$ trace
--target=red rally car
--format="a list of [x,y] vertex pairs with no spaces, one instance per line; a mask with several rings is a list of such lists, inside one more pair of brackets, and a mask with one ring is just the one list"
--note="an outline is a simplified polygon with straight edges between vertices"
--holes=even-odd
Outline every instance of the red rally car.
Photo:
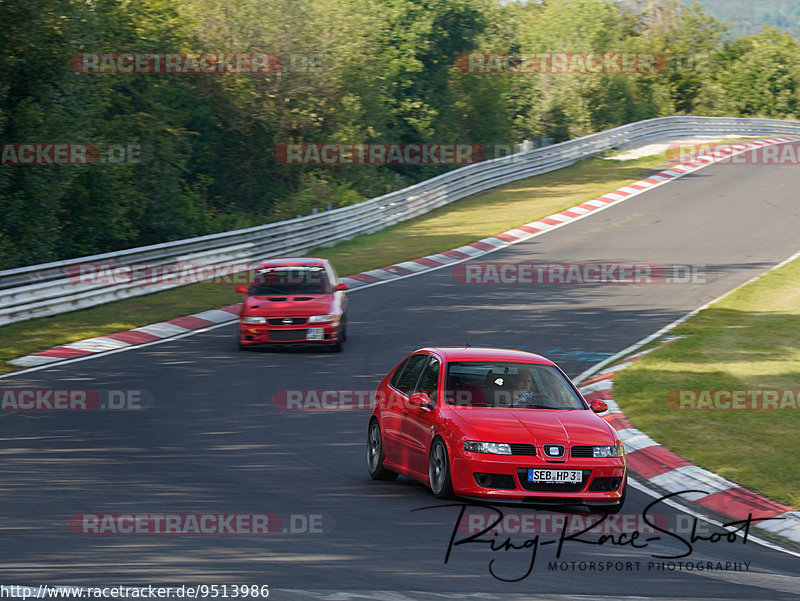
[[265,261],[256,268],[252,283],[248,286],[237,286],[236,291],[245,294],[240,314],[237,335],[240,347],[244,349],[259,346],[277,346],[324,345],[337,352],[341,350],[347,335],[347,324],[346,315],[347,301],[345,293],[347,285],[339,282],[333,268],[327,260],[322,258],[284,258]]
[[565,374],[554,363],[538,355],[516,350],[469,348],[425,348],[412,353],[382,379],[378,389],[375,408],[369,420],[366,450],[368,470],[374,480],[392,480],[402,473],[429,486],[438,498],[458,496],[536,504],[581,505],[616,514],[624,504],[627,486],[626,460],[620,435],[597,414],[609,409],[601,399],[589,404]]

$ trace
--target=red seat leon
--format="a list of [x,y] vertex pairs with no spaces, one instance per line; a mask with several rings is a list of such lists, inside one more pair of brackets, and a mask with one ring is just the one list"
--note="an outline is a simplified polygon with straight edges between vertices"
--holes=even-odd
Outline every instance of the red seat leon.
[[259,346],[287,346],[324,345],[335,351],[340,351],[347,335],[346,307],[347,303],[345,291],[348,285],[338,282],[335,271],[328,261],[322,258],[284,258],[269,260],[259,264],[255,271],[252,283],[248,286],[238,286],[236,291],[245,294],[239,318],[237,337],[241,349]]
[[613,514],[621,509],[626,495],[626,464],[621,436],[597,414],[608,409],[601,399],[588,404],[568,377],[552,362],[538,355],[510,349],[468,348],[423,348],[411,354],[384,377],[378,388],[375,407],[369,421],[366,451],[368,470],[373,479],[390,480],[402,473],[429,486],[437,497],[461,496],[536,504],[587,505]]

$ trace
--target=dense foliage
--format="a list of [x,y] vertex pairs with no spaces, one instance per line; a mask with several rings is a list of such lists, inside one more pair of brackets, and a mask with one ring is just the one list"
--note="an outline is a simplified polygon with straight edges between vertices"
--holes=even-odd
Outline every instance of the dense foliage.
[[[244,227],[358,202],[443,172],[444,166],[287,166],[273,159],[275,145],[300,142],[381,143],[466,143],[503,148],[525,139],[563,140],[645,118],[684,113],[795,118],[799,111],[800,43],[771,29],[734,42],[726,41],[725,27],[695,6],[684,7],[676,0],[617,2],[606,0],[256,0],[0,0],[0,141],[4,143],[82,143],[141,146],[141,161],[73,166],[0,166],[0,268],[32,264]],[[283,60],[282,72],[268,74],[90,74],[73,72],[68,61],[76,52],[276,52]],[[661,52],[670,58],[669,68],[658,74],[468,74],[456,67],[458,56],[470,52],[546,52]]]

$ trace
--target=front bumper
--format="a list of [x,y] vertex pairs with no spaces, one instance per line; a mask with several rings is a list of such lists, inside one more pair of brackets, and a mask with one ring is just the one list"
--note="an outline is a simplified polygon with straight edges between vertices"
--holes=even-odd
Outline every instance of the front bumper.
[[[243,346],[261,346],[265,345],[282,346],[292,346],[330,344],[337,342],[339,338],[339,327],[338,323],[307,324],[299,326],[278,326],[266,324],[244,324],[239,321],[238,328],[239,343]],[[309,333],[311,329],[321,331],[322,337],[309,339]]]
[[[550,462],[538,457],[466,453],[452,459],[451,472],[454,492],[461,496],[487,498],[538,503],[612,504],[620,500],[625,481],[626,467],[624,458],[573,458],[565,462]],[[560,484],[536,485],[527,483],[527,471],[532,469],[583,470],[583,478],[580,484]],[[491,481],[482,486],[477,483],[475,473],[492,475]],[[618,479],[620,483],[612,490],[605,490],[614,480],[606,479]]]

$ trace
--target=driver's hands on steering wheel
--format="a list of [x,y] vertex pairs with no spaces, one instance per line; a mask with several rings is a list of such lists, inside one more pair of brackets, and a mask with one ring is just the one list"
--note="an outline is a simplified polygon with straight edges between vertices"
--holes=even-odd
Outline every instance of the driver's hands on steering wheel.
[[536,407],[549,408],[556,409],[560,408],[555,400],[549,395],[545,393],[524,393],[512,403],[512,407],[527,407],[525,408]]
[[512,407],[527,407],[531,403],[533,399],[533,395],[528,392],[522,394],[515,400],[511,404]]

